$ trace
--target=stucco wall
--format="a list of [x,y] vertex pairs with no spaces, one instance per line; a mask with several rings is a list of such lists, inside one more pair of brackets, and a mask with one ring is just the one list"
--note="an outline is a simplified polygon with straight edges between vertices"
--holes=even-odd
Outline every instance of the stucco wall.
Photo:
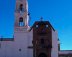
[[33,57],[33,49],[29,49],[28,46],[32,46],[32,45],[33,32],[32,31],[30,32],[15,32],[14,35],[14,41],[1,41],[3,42],[0,41],[1,46],[0,49],[0,57]]
[[14,42],[12,41],[1,41],[3,42],[0,41],[1,46],[0,49],[0,57],[12,57],[13,53],[13,49],[14,51],[13,46]]
[[58,40],[57,31],[53,31],[52,29],[52,46],[51,57],[58,57]]

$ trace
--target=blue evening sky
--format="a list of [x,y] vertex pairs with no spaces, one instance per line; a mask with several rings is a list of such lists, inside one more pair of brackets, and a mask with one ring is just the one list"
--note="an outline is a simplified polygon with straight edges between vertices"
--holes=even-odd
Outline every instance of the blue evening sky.
[[[68,50],[72,49],[72,29],[71,31],[72,27],[72,0],[28,0],[29,6],[29,11],[31,15],[30,26],[32,26],[32,25],[36,20],[40,20],[41,15],[44,19],[42,20],[45,20],[50,21],[50,22],[55,29],[56,30],[58,31],[58,38],[60,39],[61,47],[62,51],[64,48],[64,50]],[[13,35],[14,31],[14,23],[15,15],[14,17],[15,3],[17,1],[13,0],[0,0],[0,36],[4,37],[7,38],[5,37],[10,37],[10,39]]]

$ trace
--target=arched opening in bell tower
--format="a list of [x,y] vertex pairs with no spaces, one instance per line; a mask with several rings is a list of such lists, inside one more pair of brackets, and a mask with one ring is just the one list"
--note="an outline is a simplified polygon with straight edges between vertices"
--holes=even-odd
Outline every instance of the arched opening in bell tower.
[[20,27],[24,26],[23,17],[20,17],[19,20],[19,26],[22,26]]
[[22,10],[23,12],[23,4],[20,4],[19,8],[21,12]]

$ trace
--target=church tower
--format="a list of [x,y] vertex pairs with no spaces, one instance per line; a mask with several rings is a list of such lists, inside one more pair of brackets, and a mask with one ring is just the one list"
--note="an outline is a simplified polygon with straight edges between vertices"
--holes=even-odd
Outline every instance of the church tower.
[[28,15],[28,5],[27,0],[16,0],[15,15],[15,31],[18,31],[23,29],[24,28],[28,29],[29,25],[28,27],[28,20],[29,22]]
[[14,47],[15,45],[14,50],[14,55],[15,53],[14,57],[33,57],[33,54],[32,49],[27,48],[30,46],[32,46],[32,40],[33,36],[32,38],[33,32],[32,31],[28,31],[29,27],[28,22],[29,21],[28,14],[28,4],[27,0],[16,0],[15,14],[15,19],[14,32]]
[[57,32],[52,26],[49,21],[44,21],[40,20],[42,21],[36,21],[33,26],[33,57],[58,57],[58,41]]

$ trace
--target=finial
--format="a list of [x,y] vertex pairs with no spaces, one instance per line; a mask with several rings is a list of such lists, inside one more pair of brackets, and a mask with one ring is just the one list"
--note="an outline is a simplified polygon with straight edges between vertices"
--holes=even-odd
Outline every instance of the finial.
[[42,18],[41,16],[40,21],[43,21],[43,17]]

